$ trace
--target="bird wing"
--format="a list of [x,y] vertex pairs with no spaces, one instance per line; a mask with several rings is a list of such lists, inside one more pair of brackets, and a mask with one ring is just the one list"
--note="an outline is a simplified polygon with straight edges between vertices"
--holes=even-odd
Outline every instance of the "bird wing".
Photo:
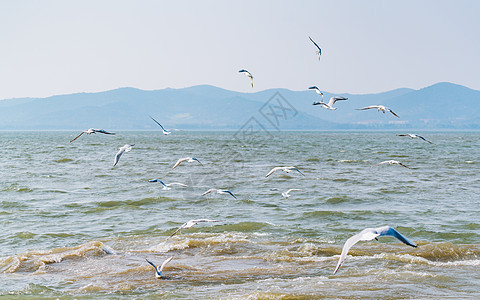
[[365,110],[370,109],[377,108],[380,106],[372,105],[374,106],[369,106],[362,108],[356,109],[359,110]]
[[180,159],[176,162],[172,168],[172,170],[175,169],[178,165],[187,160],[189,159],[187,158],[182,158]]
[[351,247],[361,240],[361,233],[360,233],[353,236],[348,239],[347,240],[344,245],[339,260],[335,269],[333,273],[334,274],[336,273],[341,265],[345,259],[347,254]]
[[194,160],[198,162],[199,163],[201,163],[199,164],[203,166],[203,164],[196,158],[191,158]]
[[410,136],[407,134],[399,134],[396,136]]
[[171,186],[175,186],[188,187],[187,185],[180,183],[173,182],[175,183],[166,184],[167,187]]
[[158,272],[158,270],[155,264],[147,259],[145,257],[145,259],[149,264],[153,266],[156,272]]
[[312,86],[307,89],[313,89],[318,90],[320,89],[316,86]]
[[115,135],[115,133],[108,132],[102,129],[98,129],[100,130],[96,130],[96,132],[103,133],[104,134]]
[[342,97],[331,97],[327,105],[331,107],[333,107],[333,105],[334,105],[336,101],[344,100],[348,100],[348,98]]
[[73,139],[70,141],[70,143],[74,141],[80,137],[81,135],[85,133],[85,131],[83,131]]
[[321,49],[315,41],[309,36],[309,38],[312,42],[318,49],[320,52],[321,55]]
[[222,191],[225,192],[229,194],[235,198],[236,199],[238,198],[230,191],[226,190]]
[[395,116],[399,118],[400,117],[396,114],[390,109],[387,110],[390,112]]
[[153,118],[154,117],[149,116],[152,120],[160,126],[164,132],[168,132],[169,131],[165,130],[165,128],[157,121]]
[[283,167],[276,167],[274,168],[270,171],[269,171],[265,177],[268,177],[276,171],[282,168]]
[[286,192],[287,194],[291,192],[292,191],[299,191],[302,189],[298,189],[292,188],[294,189],[290,189]]
[[160,272],[162,272],[164,268],[173,258],[173,256],[170,257],[163,262],[160,268]]
[[115,167],[123,153],[124,153],[125,149],[122,147],[117,153],[115,156],[114,160],[114,164],[113,167]]
[[388,229],[380,234],[380,236],[392,236],[396,238],[402,242],[408,245],[413,247],[417,247],[418,246],[414,243],[410,241],[404,236],[392,227],[388,227]]
[[[185,228],[188,222],[183,224],[177,229],[168,237],[165,239],[167,240],[174,236],[177,232],[183,228]],[[189,228],[192,226],[188,227]]]
[[290,169],[293,169],[297,171],[304,176],[305,176],[298,168],[294,167]]
[[410,168],[403,164],[399,162],[397,162],[399,165],[408,169],[410,169]]
[[416,136],[423,140],[431,144],[432,144],[434,143],[430,141],[419,135]]
[[328,105],[326,103],[320,102],[315,102],[311,105]]
[[375,165],[376,166],[387,163],[389,163],[389,161],[384,161],[382,162],[381,162]]
[[210,189],[203,193],[202,196],[206,195],[212,192],[215,192],[217,190],[213,188],[211,189]]

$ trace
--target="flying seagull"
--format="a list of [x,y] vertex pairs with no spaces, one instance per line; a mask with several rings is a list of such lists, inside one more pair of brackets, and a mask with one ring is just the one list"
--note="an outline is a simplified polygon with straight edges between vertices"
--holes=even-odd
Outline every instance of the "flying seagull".
[[388,226],[384,226],[377,228],[367,228],[363,230],[359,233],[351,237],[346,241],[344,245],[337,265],[333,273],[335,274],[345,259],[348,252],[351,247],[360,241],[369,241],[381,236],[391,236],[396,238],[402,242],[408,245],[413,247],[417,247],[417,245],[411,242],[405,237],[392,227]]
[[320,95],[322,98],[322,100],[324,95],[323,92],[316,86],[312,86],[307,89],[314,89],[316,93]]
[[210,193],[215,192],[218,194],[229,194],[236,199],[238,198],[230,191],[228,190],[222,190],[213,188],[211,189],[210,189],[202,194],[202,196],[204,196]]
[[96,134],[97,132],[100,133],[112,135],[115,135],[115,133],[108,132],[102,129],[97,129],[91,128],[83,131],[73,139],[69,142],[72,142],[79,138],[79,137],[85,133],[88,135],[93,134],[91,133]]
[[334,108],[333,106],[336,102],[337,101],[344,100],[348,100],[348,98],[337,96],[333,97],[331,97],[328,103],[320,102],[314,102],[313,105],[320,105],[325,108],[328,109],[332,110],[336,110],[338,108]]
[[384,161],[375,165],[376,166],[384,164],[397,165],[399,165],[408,169],[410,169],[410,168],[403,164],[395,160],[387,160],[389,161]]
[[298,172],[304,176],[306,176],[297,168],[292,166],[290,167],[276,167],[272,169],[272,170],[267,173],[265,177],[268,177],[275,172],[279,170],[281,170],[287,173],[292,172],[290,171],[294,170]]
[[359,110],[364,110],[373,109],[377,108],[379,112],[380,111],[382,111],[384,114],[386,110],[387,111],[388,111],[394,115],[394,116],[398,117],[400,117],[396,114],[390,109],[389,108],[382,105],[372,105],[367,107],[356,109]]
[[149,180],[149,182],[158,182],[162,184],[163,186],[162,190],[170,190],[172,185],[173,186],[188,187],[187,185],[180,183],[175,182],[173,183],[169,183],[167,184],[162,181],[163,180],[157,179],[151,179],[153,180]]
[[417,134],[400,134],[396,136],[407,136],[411,138],[418,138],[423,140],[431,144],[435,144],[433,143],[432,142]]
[[187,161],[188,162],[192,162],[196,161],[201,164],[200,165],[204,166],[203,165],[197,158],[193,157],[188,157],[184,158],[181,158],[176,162],[172,168],[172,170],[174,169],[183,162]]
[[190,220],[183,224],[172,234],[167,238],[165,239],[167,240],[174,236],[179,230],[184,229],[188,229],[192,227],[198,223],[203,222],[223,222],[219,220],[203,219],[198,219],[196,220]]
[[164,278],[162,274],[162,272],[164,268],[173,258],[173,256],[171,256],[163,262],[161,266],[158,267],[152,262],[147,259],[146,260],[149,264],[153,266],[155,270],[155,277],[158,278]]
[[166,130],[160,123],[153,118],[154,117],[149,116],[152,120],[160,126],[164,135],[167,135],[171,133],[171,131]]
[[309,38],[316,47],[318,50],[316,52],[317,56],[318,54],[318,59],[320,60],[322,52],[321,48],[318,45],[309,35]]
[[131,151],[132,147],[136,144],[127,144],[119,148],[119,150],[115,156],[114,160],[114,164],[113,167],[115,167],[123,153]]
[[254,85],[253,82],[254,77],[253,76],[250,72],[244,69],[240,70],[237,72],[244,73],[245,73],[246,76],[250,78],[251,82],[251,83],[252,89]]
[[285,192],[282,193],[282,196],[286,198],[289,198],[290,196],[290,194],[289,193],[293,191],[301,191],[301,189],[297,189],[293,188],[295,189],[290,189]]

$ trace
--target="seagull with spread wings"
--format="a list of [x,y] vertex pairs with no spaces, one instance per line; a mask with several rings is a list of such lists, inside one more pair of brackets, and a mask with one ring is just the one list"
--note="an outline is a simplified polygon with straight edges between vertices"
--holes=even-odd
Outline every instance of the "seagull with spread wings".
[[338,109],[332,106],[338,101],[343,100],[348,100],[348,98],[339,96],[334,96],[336,97],[331,97],[328,103],[320,102],[314,102],[313,105],[320,105],[325,108],[327,109],[334,110]]
[[154,263],[145,258],[146,261],[151,265],[152,265],[155,270],[155,277],[158,278],[164,278],[164,275],[163,277],[162,272],[165,267],[173,258],[173,256],[171,256],[162,263],[162,265],[157,267]]
[[193,157],[184,157],[186,158],[181,158],[176,162],[172,168],[172,170],[174,169],[183,162],[187,161],[188,162],[192,162],[196,161],[201,164],[200,165],[204,166],[203,165],[197,158]]
[[79,137],[85,133],[88,135],[92,134],[101,133],[111,135],[115,135],[115,133],[104,131],[106,130],[100,129],[89,128],[89,129],[83,131],[73,139],[69,142],[72,142],[79,138]]
[[118,163],[121,156],[126,152],[130,152],[132,148],[135,144],[127,144],[122,147],[119,148],[119,150],[115,156],[114,160],[114,164],[113,167],[115,167],[117,163]]
[[351,247],[360,241],[369,241],[384,236],[391,236],[396,238],[402,242],[408,245],[413,247],[417,247],[417,245],[409,240],[396,230],[389,226],[383,226],[378,228],[367,228],[363,230],[359,233],[351,237],[346,241],[344,245],[337,265],[333,273],[334,274],[336,273],[341,265],[345,259]]
[[417,138],[422,139],[422,140],[431,144],[435,144],[434,143],[417,134],[400,134],[396,136],[406,136],[412,138],[412,139]]
[[195,220],[190,220],[183,224],[177,229],[167,238],[165,239],[167,240],[174,236],[179,230],[184,229],[188,229],[192,227],[201,222],[223,222],[219,220],[205,219],[197,219]]
[[373,106],[369,106],[362,108],[356,109],[358,110],[362,110],[375,109],[375,107],[378,111],[382,111],[384,114],[387,110],[388,111],[394,115],[394,116],[399,117],[396,113],[395,113],[389,108],[382,105],[371,105]]
[[316,93],[322,97],[322,101],[323,100],[324,94],[317,86],[312,86],[307,89],[311,89],[315,90]]
[[399,165],[408,169],[410,169],[410,168],[403,164],[398,161],[394,160],[386,160],[388,161],[384,161],[379,163],[374,166],[376,166],[384,164],[397,165]]
[[153,180],[149,180],[149,182],[158,182],[162,184],[163,186],[162,190],[170,190],[171,188],[171,186],[188,187],[187,185],[180,183],[175,182],[171,183],[164,183],[162,180],[158,179],[151,179]]
[[212,188],[213,189],[210,189],[203,193],[202,196],[204,196],[210,193],[212,193],[216,192],[218,194],[228,194],[235,198],[236,200],[237,198],[232,192],[228,190],[224,190]]
[[279,170],[281,170],[288,174],[288,173],[292,171],[292,170],[295,171],[299,172],[301,175],[305,176],[299,169],[293,166],[289,167],[276,167],[272,169],[267,173],[265,177],[268,177],[275,172]]

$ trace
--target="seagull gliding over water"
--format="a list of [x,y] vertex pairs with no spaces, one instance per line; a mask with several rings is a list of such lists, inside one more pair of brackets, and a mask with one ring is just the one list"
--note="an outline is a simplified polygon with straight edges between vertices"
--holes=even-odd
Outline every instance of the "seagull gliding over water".
[[353,245],[360,241],[369,241],[377,238],[383,236],[391,236],[396,238],[402,242],[408,245],[413,247],[417,247],[417,245],[411,242],[405,237],[392,227],[388,226],[384,226],[377,228],[367,228],[363,230],[359,233],[351,237],[346,241],[344,245],[337,265],[333,273],[334,274],[336,273],[341,265],[345,259],[348,252]]
[[198,223],[203,222],[221,222],[220,220],[202,219],[198,219],[194,220],[190,220],[183,224],[172,234],[167,238],[165,239],[167,240],[169,239],[176,234],[179,230],[184,229],[188,229],[192,227]]
[[135,144],[127,144],[122,147],[119,148],[119,150],[115,156],[114,160],[114,164],[113,167],[115,167],[118,162],[120,158],[123,154],[125,152],[129,152]]
[[380,111],[383,111],[381,112],[385,113],[385,111],[389,111],[391,113],[395,116],[399,118],[400,117],[396,114],[390,109],[389,108],[382,105],[372,105],[367,107],[356,109],[359,110],[365,110],[377,108],[379,112]]
[[272,170],[267,173],[265,177],[268,177],[275,172],[279,170],[281,170],[287,173],[292,172],[290,171],[294,170],[298,172],[304,176],[306,176],[297,168],[292,166],[290,167],[276,167],[272,169]]
[[93,134],[91,133],[96,134],[97,132],[100,133],[112,135],[115,135],[115,133],[108,132],[102,129],[97,129],[91,128],[83,131],[73,139],[69,142],[72,142],[79,138],[79,137],[85,133],[88,135]]
[[163,262],[161,266],[157,267],[154,263],[145,258],[148,263],[153,266],[155,270],[155,274],[156,278],[163,278],[162,272],[164,268],[173,258],[173,256],[171,256]]
[[301,191],[301,189],[297,189],[293,188],[294,189],[290,189],[285,192],[282,193],[282,196],[286,198],[289,198],[290,196],[290,194],[289,193],[293,191]]
[[399,165],[408,169],[410,169],[410,168],[403,164],[395,160],[387,160],[389,161],[384,161],[375,165],[376,166],[384,164],[388,164],[387,163],[391,165]]
[[188,157],[184,158],[181,158],[176,162],[172,168],[172,170],[174,169],[183,162],[187,161],[188,162],[192,162],[196,161],[201,164],[200,165],[204,166],[203,165],[197,158],[193,157]]
[[418,138],[423,140],[431,144],[435,144],[433,143],[432,142],[417,134],[400,134],[396,136],[407,136],[413,139],[414,138]]
[[175,182],[173,183],[169,183],[167,184],[162,181],[163,180],[155,179],[151,179],[153,180],[149,180],[149,182],[158,182],[162,184],[163,186],[162,190],[168,190],[172,189],[169,187],[173,186],[188,187],[187,185],[180,183]]
[[210,193],[215,192],[218,194],[229,194],[236,199],[238,198],[230,191],[228,190],[222,190],[213,188],[211,189],[210,189],[202,194],[202,196],[204,196]]

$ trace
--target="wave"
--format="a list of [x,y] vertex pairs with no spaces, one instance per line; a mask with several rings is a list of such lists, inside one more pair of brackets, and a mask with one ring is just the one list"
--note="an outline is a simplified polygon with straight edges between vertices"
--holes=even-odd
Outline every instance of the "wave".
[[66,259],[84,257],[99,256],[109,254],[115,254],[115,251],[110,247],[98,241],[93,241],[74,247],[63,247],[42,251],[30,251],[4,258],[0,260],[0,272],[4,273],[27,272],[34,272],[43,268],[48,264],[59,263]]

